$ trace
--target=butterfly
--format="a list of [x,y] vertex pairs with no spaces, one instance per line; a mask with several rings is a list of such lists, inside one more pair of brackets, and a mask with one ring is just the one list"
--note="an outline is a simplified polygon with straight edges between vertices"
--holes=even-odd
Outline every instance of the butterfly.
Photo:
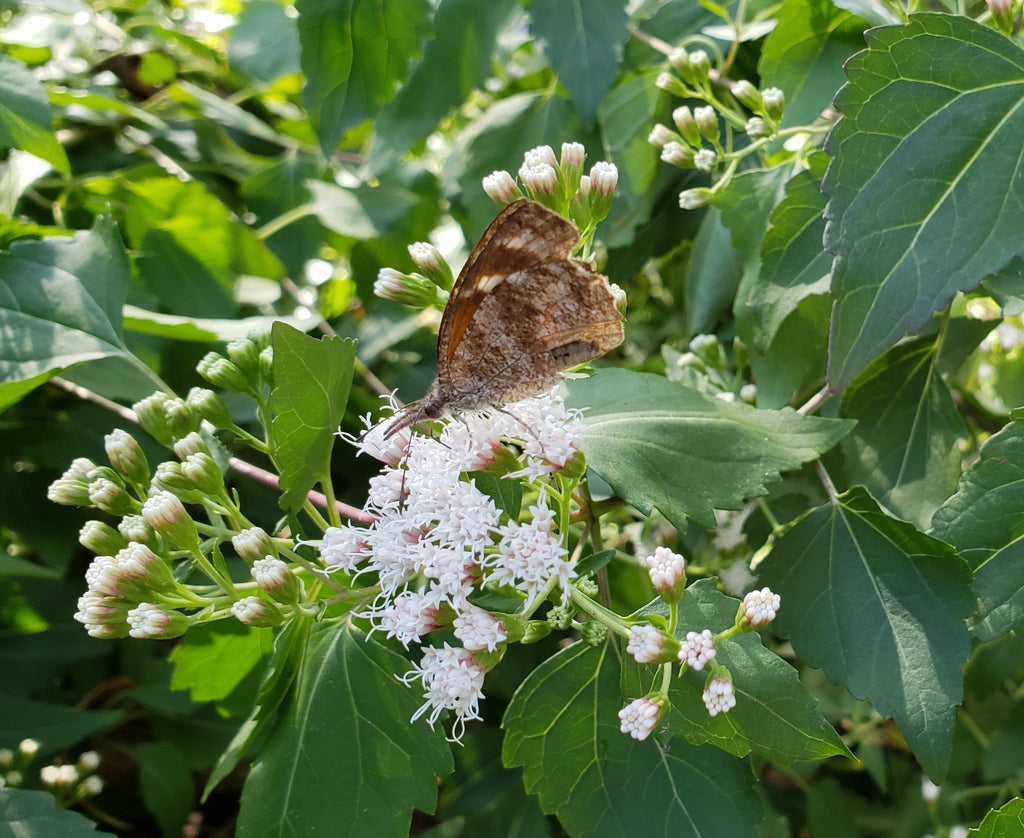
[[423,398],[405,409],[384,433],[386,437],[420,421],[450,414],[499,406],[535,395],[556,384],[564,370],[605,354],[624,340],[623,322],[607,278],[592,271],[589,263],[570,257],[581,236],[573,223],[539,203],[522,198],[506,206],[491,223],[471,253],[453,287],[441,321],[437,347],[437,377]]

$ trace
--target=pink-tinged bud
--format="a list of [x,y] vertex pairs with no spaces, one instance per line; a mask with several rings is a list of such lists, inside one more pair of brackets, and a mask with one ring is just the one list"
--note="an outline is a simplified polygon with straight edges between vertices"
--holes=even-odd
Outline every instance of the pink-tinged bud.
[[89,492],[89,482],[85,480],[71,479],[62,476],[49,485],[47,492],[47,497],[51,502],[62,505],[82,507],[93,507]]
[[660,629],[653,625],[647,624],[631,626],[629,633],[629,638],[626,651],[640,664],[654,664],[675,661],[681,645],[673,638],[668,636]]
[[275,600],[285,604],[293,604],[299,601],[301,592],[300,585],[287,564],[271,555],[253,562],[251,572],[252,576],[259,588],[265,592]]
[[386,299],[416,308],[425,308],[435,305],[438,301],[437,286],[429,280],[421,276],[404,274],[391,268],[382,268],[378,273],[377,279],[374,284],[374,295]]
[[124,637],[128,635],[127,615],[133,604],[119,597],[107,596],[90,589],[78,599],[78,609],[73,618],[84,625],[90,636],[104,638]]
[[553,168],[558,167],[558,161],[551,146],[547,145],[541,145],[527,151],[524,155],[524,165],[530,167],[540,165],[547,165]]
[[663,148],[660,155],[661,160],[675,166],[682,168],[694,168],[694,152],[688,147],[674,141],[669,141]]
[[599,161],[594,164],[590,170],[588,195],[590,214],[595,224],[605,218],[610,210],[618,180],[618,171],[615,165],[609,162]]
[[525,164],[518,170],[519,177],[529,197],[552,208],[554,203],[552,199],[558,187],[557,171],[554,167],[545,163],[540,163],[530,166]]
[[151,603],[142,603],[130,611],[127,618],[130,636],[137,639],[170,639],[180,636],[186,632],[194,620],[176,611],[167,611],[158,605]]
[[649,737],[657,725],[668,703],[666,698],[656,699],[646,697],[635,700],[619,711],[620,725],[620,731],[639,741],[644,740]]
[[121,485],[105,477],[98,477],[89,483],[88,494],[92,505],[112,515],[119,516],[129,514],[138,511],[139,504]]
[[686,563],[684,557],[665,547],[657,547],[652,556],[647,556],[646,563],[651,581],[655,589],[664,600],[669,603],[676,602],[681,598],[685,583],[685,573]]
[[193,550],[199,546],[199,536],[194,522],[187,513],[180,499],[170,491],[159,491],[152,494],[143,505],[141,514],[147,523],[162,536],[174,549]]
[[576,194],[583,172],[586,155],[584,145],[578,142],[568,142],[562,144],[560,161],[558,167],[559,179],[562,185],[563,195],[567,200]]
[[450,266],[435,246],[426,242],[417,242],[408,246],[408,252],[419,270],[432,282],[445,291],[450,291],[454,284],[454,276]]
[[246,596],[234,603],[231,607],[232,614],[243,624],[258,627],[272,627],[280,625],[284,622],[285,616],[277,606],[273,603],[255,596]]
[[113,468],[130,483],[140,486],[144,486],[149,483],[150,472],[147,460],[139,444],[132,435],[122,429],[116,429],[104,437],[105,450]]
[[251,563],[264,557],[277,555],[277,550],[270,536],[261,527],[255,526],[238,531],[231,539],[232,543],[237,554],[242,558]]
[[725,678],[717,677],[710,680],[702,695],[702,699],[709,713],[713,717],[719,713],[726,713],[735,706],[736,700],[732,681]]
[[486,194],[497,204],[503,207],[524,195],[509,172],[500,169],[483,178],[483,188]]
[[181,461],[193,454],[200,453],[210,455],[211,452],[206,442],[198,432],[192,432],[184,437],[175,441],[172,448]]
[[714,642],[714,636],[710,630],[705,630],[699,633],[694,631],[688,632],[686,639],[681,645],[678,655],[678,659],[696,671],[700,671],[717,656],[717,652]]
[[135,580],[151,592],[161,592],[172,591],[177,588],[177,583],[167,563],[144,544],[131,542],[115,556],[119,570]]

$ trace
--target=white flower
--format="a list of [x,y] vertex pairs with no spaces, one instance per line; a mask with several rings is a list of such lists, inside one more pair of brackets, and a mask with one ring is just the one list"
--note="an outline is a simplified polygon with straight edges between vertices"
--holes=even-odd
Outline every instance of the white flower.
[[410,643],[417,641],[424,635],[436,627],[437,606],[422,592],[404,591],[388,601],[380,611],[367,614],[374,621],[374,629],[380,629],[386,632],[387,636],[395,638],[407,649]]
[[413,680],[420,680],[423,686],[425,702],[412,717],[412,722],[430,710],[427,720],[432,728],[444,710],[452,710],[456,717],[451,741],[460,741],[467,720],[479,719],[479,701],[483,696],[482,687],[486,671],[475,660],[472,653],[465,649],[451,646],[446,643],[443,648],[425,647],[423,657],[419,664],[414,664],[414,669],[400,679],[408,685]]
[[637,740],[643,740],[647,738],[656,726],[662,711],[662,705],[648,698],[641,698],[633,701],[619,711],[620,725],[621,732],[630,736]]
[[665,639],[663,633],[655,626],[649,624],[645,625],[636,625],[631,627],[626,651],[639,663],[653,663],[662,655]]
[[321,560],[331,570],[338,569],[352,571],[371,555],[370,539],[372,531],[367,528],[346,524],[340,527],[330,527],[325,532],[320,550]]
[[166,630],[171,622],[171,616],[161,607],[152,603],[142,603],[128,612],[127,619],[130,629],[129,633],[131,637],[138,639],[150,639],[163,637]]
[[688,632],[687,636],[678,654],[679,659],[687,664],[693,669],[699,671],[703,669],[706,664],[715,658],[717,653],[714,644],[712,631],[705,630],[700,633],[692,631]]
[[496,650],[499,644],[507,641],[507,634],[502,623],[489,612],[481,608],[467,604],[466,608],[454,621],[454,634],[462,643],[465,648],[472,651],[487,650],[492,652]]
[[656,590],[660,592],[675,588],[679,581],[684,578],[686,563],[684,557],[663,546],[658,546],[653,554],[646,559],[651,581]]
[[768,623],[774,619],[780,606],[780,596],[772,592],[767,586],[758,591],[752,591],[745,596],[742,602],[745,620],[752,626],[758,626]]
[[715,678],[708,685],[702,695],[702,699],[711,717],[721,713],[728,712],[736,703],[733,686],[731,680],[720,678]]
[[715,152],[709,149],[701,149],[694,154],[693,164],[697,169],[706,173],[710,173],[714,170],[717,160],[717,156]]

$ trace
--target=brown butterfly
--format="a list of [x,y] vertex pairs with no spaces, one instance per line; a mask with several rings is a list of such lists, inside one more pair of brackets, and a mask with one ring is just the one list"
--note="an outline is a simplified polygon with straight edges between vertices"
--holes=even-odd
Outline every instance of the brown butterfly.
[[437,377],[424,397],[399,416],[384,435],[389,436],[414,423],[446,414],[504,405],[539,393],[557,382],[561,371],[601,356],[624,340],[622,319],[606,277],[591,271],[589,264],[569,256],[580,238],[577,228],[562,216],[536,202],[524,198],[507,205],[492,222],[474,248],[453,287],[441,321],[437,350]]

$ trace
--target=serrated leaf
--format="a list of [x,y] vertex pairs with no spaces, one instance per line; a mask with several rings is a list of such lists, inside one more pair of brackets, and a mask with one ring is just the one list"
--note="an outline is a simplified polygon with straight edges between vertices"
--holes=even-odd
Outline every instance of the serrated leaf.
[[50,163],[59,171],[65,174],[70,174],[70,165],[64,149],[58,142],[52,126],[53,116],[46,90],[29,69],[19,62],[6,56],[0,56],[0,147],[25,151]]
[[758,65],[762,88],[773,86],[785,91],[786,106],[781,123],[783,127],[812,124],[827,109],[844,80],[842,69],[846,59],[864,46],[863,32],[868,26],[864,21],[839,8],[829,0],[787,0],[778,11],[775,27],[765,40]]
[[97,824],[77,812],[56,807],[55,797],[48,792],[8,787],[0,788],[0,838],[51,838],[58,835],[64,838],[96,838],[98,834],[107,835],[112,834],[107,832],[97,833]]
[[990,810],[985,816],[978,828],[969,830],[967,838],[1016,838],[1024,832],[1024,800],[1018,797],[1011,800],[995,811]]
[[1024,535],[1024,510],[1020,501],[1024,487],[1024,410],[1013,411],[1011,422],[987,440],[981,448],[978,457],[961,477],[958,490],[933,516],[931,534],[955,546],[960,554],[976,567],[994,552]]
[[8,253],[0,253],[0,407],[9,404],[28,390],[25,381],[37,386],[68,368],[98,358],[120,356],[137,364],[124,345],[121,332],[121,310],[131,281],[128,259],[116,227],[107,216],[99,216],[91,232],[78,232],[72,237],[56,237],[35,241],[16,241]]
[[790,637],[795,651],[811,666],[822,668],[830,681],[843,683],[856,698],[868,698],[881,714],[894,719],[925,771],[936,780],[943,776],[949,763],[955,708],[962,698],[962,666],[970,652],[966,621],[975,606],[969,591],[970,571],[949,546],[914,529],[911,525],[886,516],[864,490],[858,486],[840,497],[838,502],[815,509],[784,534],[758,568],[759,581],[781,596],[782,606],[773,624],[779,634]]
[[747,298],[747,304],[753,312],[755,347],[763,352],[770,346],[782,324],[808,296],[829,293],[831,258],[821,247],[825,223],[822,215],[826,201],[820,190],[820,181],[809,169],[793,177],[786,185],[784,198],[772,211],[770,223],[761,247],[762,266],[758,277]]
[[629,503],[648,514],[654,507],[680,527],[688,516],[707,528],[715,527],[714,509],[740,509],[744,499],[763,495],[783,471],[793,469],[831,449],[851,427],[849,422],[803,416],[791,411],[758,410],[739,403],[727,403],[654,375],[607,369],[592,378],[570,382],[570,406],[586,409],[584,445],[588,463]]
[[272,649],[273,632],[269,629],[246,626],[233,621],[222,621],[197,626],[190,630],[175,647],[169,658],[175,666],[170,688],[177,690],[190,689],[193,702],[217,701],[226,698]]
[[620,731],[617,713],[624,703],[619,687],[619,663],[611,643],[595,649],[580,642],[555,654],[530,674],[514,695],[502,723],[506,732],[501,759],[508,766],[523,766],[526,791],[537,795],[544,812],[555,813],[570,834],[611,836],[660,835],[685,836],[752,834],[761,815],[750,776],[740,762],[716,749],[677,742],[663,750],[653,741],[636,742]]
[[306,80],[302,96],[325,156],[330,158],[347,130],[377,115],[383,105],[392,99],[399,85],[408,75],[411,63],[420,56],[424,39],[432,30],[430,4],[424,0],[391,0],[385,5],[373,0],[299,0],[299,33],[301,48],[301,66]]
[[[816,700],[800,681],[797,671],[777,655],[765,648],[756,634],[744,633],[716,643],[716,662],[725,665],[732,675],[737,703],[729,712],[710,716],[701,698],[708,673],[688,670],[683,677],[673,679],[669,691],[673,711],[667,721],[669,731],[695,745],[711,744],[739,758],[752,753],[778,764],[791,765],[802,760],[827,758],[836,755],[853,756],[828,722],[815,708]],[[688,587],[680,603],[677,637],[684,641],[688,631],[710,630],[715,634],[733,626],[739,602],[717,591],[715,579],[703,579]],[[643,694],[651,686],[635,679],[630,685],[632,693]],[[630,664],[626,670],[635,669],[638,674],[653,669]]]
[[832,289],[835,298],[829,361],[829,385],[838,392],[905,335],[918,332],[937,310],[944,309],[957,291],[969,291],[1024,250],[1019,232],[1024,224],[1024,169],[1017,142],[1024,133],[1024,50],[994,30],[965,17],[942,14],[912,14],[907,25],[871,29],[868,48],[847,63],[848,82],[835,101],[843,116],[830,135],[827,147],[834,156],[822,187],[829,196],[825,247],[835,255]]
[[272,328],[272,344],[274,359],[274,386],[269,400],[274,414],[270,433],[272,454],[280,473],[280,483],[284,493],[279,501],[284,510],[294,510],[301,506],[309,489],[328,475],[334,439],[347,405],[353,375],[356,341],[330,337],[317,340],[279,322]]
[[554,70],[570,95],[576,110],[585,123],[592,124],[596,118],[598,106],[617,76],[628,19],[624,4],[616,0],[530,0],[528,10],[532,21],[531,33],[547,42],[545,52]]
[[59,705],[30,700],[0,692],[0,742],[14,745],[24,739],[31,737],[39,742],[44,752],[66,748],[112,725],[125,715],[119,710],[81,710]]
[[376,173],[393,164],[419,140],[430,132],[445,115],[465,102],[474,89],[481,88],[493,71],[492,56],[498,35],[516,5],[509,0],[493,0],[484,4],[474,0],[441,0],[434,17],[435,37],[427,42],[422,62],[417,65],[392,102],[385,106],[375,124],[375,133],[367,166],[369,173]]
[[418,692],[403,685],[394,676],[409,669],[408,661],[371,641],[348,625],[324,622],[313,627],[296,683],[275,727],[257,759],[242,792],[238,837],[278,838],[315,834],[407,837],[413,808],[432,813],[437,799],[436,776],[452,770],[452,755],[441,730],[432,731],[423,720],[409,723],[421,700]]
[[218,784],[231,773],[255,741],[274,720],[279,707],[289,693],[298,672],[311,626],[308,620],[294,619],[285,626],[275,639],[272,655],[263,677],[252,712],[236,733],[210,773],[202,797],[203,802]]
[[974,634],[983,641],[990,641],[1011,631],[1020,631],[1024,626],[1024,548],[1024,538],[1018,538],[994,554],[976,569],[973,588],[978,604],[977,620],[972,629]]
[[967,437],[968,431],[946,384],[936,370],[936,347],[934,339],[922,339],[897,347],[859,377],[842,396],[842,416],[857,420],[857,426],[843,441],[847,482],[861,484],[888,509],[923,530],[929,526],[933,514],[955,490],[961,474],[962,456],[958,444]]

